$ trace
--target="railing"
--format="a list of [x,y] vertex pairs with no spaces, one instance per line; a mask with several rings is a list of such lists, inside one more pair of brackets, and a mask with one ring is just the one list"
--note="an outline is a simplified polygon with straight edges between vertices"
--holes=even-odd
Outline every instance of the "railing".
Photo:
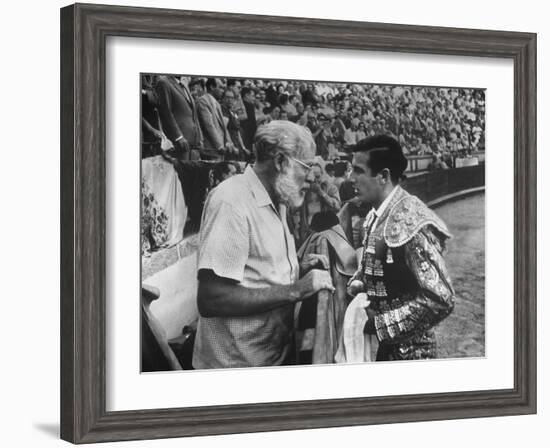
[[[413,155],[411,156],[407,156],[408,162],[408,166],[406,172],[409,173],[416,172],[420,172],[428,170],[428,165],[432,162],[433,156],[431,155],[421,155],[417,156]],[[485,160],[485,151],[476,151],[471,153],[472,158],[477,158],[479,163],[483,163]],[[453,167],[449,167],[451,168],[455,167],[455,158],[453,158]]]
[[468,191],[485,185],[485,163],[481,161],[478,165],[451,169],[426,172],[408,177],[403,181],[402,186],[410,193],[417,196],[426,203],[463,191]]

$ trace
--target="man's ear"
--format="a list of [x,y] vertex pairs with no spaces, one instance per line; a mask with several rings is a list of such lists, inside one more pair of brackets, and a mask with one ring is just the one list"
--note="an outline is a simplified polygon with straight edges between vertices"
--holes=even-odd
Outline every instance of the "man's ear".
[[389,169],[387,168],[383,168],[379,173],[379,175],[381,179],[383,184],[391,183],[391,174]]
[[287,157],[281,152],[278,152],[273,159],[274,167],[277,173],[285,172],[288,167],[289,162]]

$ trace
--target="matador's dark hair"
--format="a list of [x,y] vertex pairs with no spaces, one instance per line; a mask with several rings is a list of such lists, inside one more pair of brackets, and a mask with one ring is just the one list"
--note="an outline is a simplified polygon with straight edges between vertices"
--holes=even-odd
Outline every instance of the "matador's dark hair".
[[397,184],[401,179],[408,164],[408,159],[404,156],[400,143],[394,138],[387,135],[375,135],[361,140],[355,145],[354,152],[368,152],[370,156],[368,164],[373,174],[377,174],[384,169],[390,170],[390,176],[392,183]]

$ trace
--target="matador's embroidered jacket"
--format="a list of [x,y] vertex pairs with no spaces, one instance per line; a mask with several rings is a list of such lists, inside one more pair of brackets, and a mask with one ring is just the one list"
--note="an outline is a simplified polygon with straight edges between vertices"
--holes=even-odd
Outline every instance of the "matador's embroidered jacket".
[[436,357],[436,345],[433,327],[452,312],[454,304],[454,292],[442,256],[445,240],[451,236],[444,222],[419,199],[397,186],[397,190],[388,205],[379,217],[374,230],[367,229],[363,243],[364,249],[360,272],[370,303],[370,307],[375,313],[375,328],[380,344],[376,360],[424,359]]

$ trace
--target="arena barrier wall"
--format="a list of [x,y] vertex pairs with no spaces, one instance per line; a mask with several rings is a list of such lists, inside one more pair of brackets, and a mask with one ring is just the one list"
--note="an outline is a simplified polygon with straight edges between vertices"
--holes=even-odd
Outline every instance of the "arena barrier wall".
[[433,207],[457,198],[482,191],[485,186],[485,163],[480,163],[479,165],[468,167],[426,172],[421,174],[410,175],[402,182],[402,186],[410,193],[417,196],[429,205]]
[[[409,173],[419,172],[426,171],[433,159],[433,155],[407,155],[408,163],[406,172]],[[483,163],[485,160],[485,150],[481,151],[475,151],[471,153],[472,157],[477,159],[478,163]]]

